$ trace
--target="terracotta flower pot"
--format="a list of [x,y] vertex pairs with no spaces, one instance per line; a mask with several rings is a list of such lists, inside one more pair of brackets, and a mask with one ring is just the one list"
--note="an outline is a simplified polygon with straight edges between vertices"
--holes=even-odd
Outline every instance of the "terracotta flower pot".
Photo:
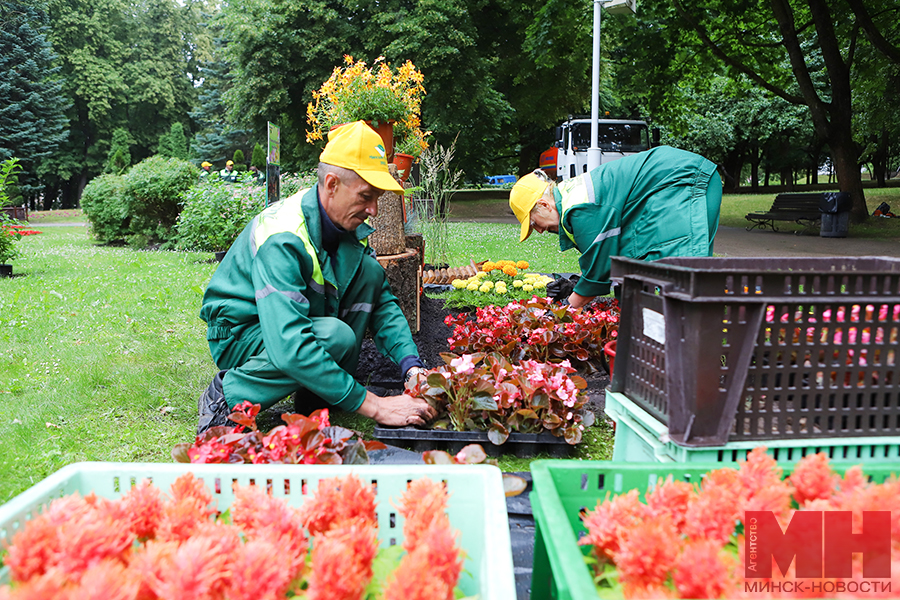
[[409,177],[414,157],[410,155],[398,152],[394,156],[394,163],[397,167],[401,180],[405,182]]
[[388,163],[392,162],[394,153],[393,150],[393,121],[382,122],[376,121],[366,121],[367,124],[381,136],[385,152],[385,158]]

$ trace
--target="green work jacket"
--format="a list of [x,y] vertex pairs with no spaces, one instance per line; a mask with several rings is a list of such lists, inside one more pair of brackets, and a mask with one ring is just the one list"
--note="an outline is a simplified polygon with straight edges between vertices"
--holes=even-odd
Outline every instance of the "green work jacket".
[[[575,293],[589,297],[608,294],[610,290],[610,257],[615,256],[652,260],[672,256],[709,256],[711,248],[711,229],[706,197],[707,186],[716,168],[715,164],[700,156],[683,150],[662,146],[602,165],[583,175],[563,182],[554,191],[557,210],[560,216],[559,238],[561,252],[575,247],[582,253],[579,262],[583,274],[574,289]],[[714,209],[717,223],[718,208],[717,204]]]
[[[375,229],[363,222],[354,232],[342,232],[336,252],[337,266],[322,246],[317,185],[271,206],[251,220],[230,249],[228,256],[213,275],[204,295],[200,316],[208,325],[207,340],[225,339],[231,335],[238,335],[241,328],[259,323],[269,359],[276,368],[328,402],[349,411],[356,411],[365,399],[366,389],[339,366],[313,336],[311,317],[336,317],[342,320],[362,307],[342,305],[342,296],[367,269],[383,270],[365,240]],[[384,276],[379,300],[364,310],[371,310],[369,324],[377,349],[398,364],[406,357],[419,355],[408,325]]]

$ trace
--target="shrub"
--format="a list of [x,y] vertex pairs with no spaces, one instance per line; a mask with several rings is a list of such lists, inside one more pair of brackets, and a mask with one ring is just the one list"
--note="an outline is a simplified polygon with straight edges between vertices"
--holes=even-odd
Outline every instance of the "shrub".
[[236,149],[233,155],[233,158],[235,171],[242,172],[248,169],[245,159],[243,151],[239,149]]
[[106,174],[94,178],[84,189],[81,200],[81,206],[85,215],[91,224],[91,228],[95,238],[103,244],[126,239],[129,232],[129,214],[123,197],[124,177],[120,175]]
[[175,240],[175,226],[181,207],[180,203],[182,194],[193,186],[198,179],[200,169],[189,162],[175,158],[166,158],[159,156],[152,156],[134,166],[124,177],[123,197],[130,220],[130,231],[129,242],[133,245],[161,242],[166,246]]
[[255,166],[261,171],[265,171],[266,167],[266,153],[262,146],[258,143],[256,143],[253,148],[250,162],[251,166]]
[[223,182],[215,180],[201,186],[196,186],[183,193],[183,208],[178,219],[176,245],[178,249],[204,251],[222,251],[228,249],[249,221],[265,207],[265,188],[251,185],[235,184],[228,185]]
[[12,226],[18,223],[11,219],[4,213],[0,211],[0,264],[5,264],[14,259],[19,255],[19,251],[14,243],[21,238],[21,233]]

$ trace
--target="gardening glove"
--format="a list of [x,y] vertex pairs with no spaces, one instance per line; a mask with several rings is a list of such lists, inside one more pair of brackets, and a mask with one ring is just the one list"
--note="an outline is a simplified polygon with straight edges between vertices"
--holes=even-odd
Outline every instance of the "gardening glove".
[[574,290],[574,288],[581,276],[575,275],[562,276],[554,274],[555,280],[546,286],[547,296],[551,298],[556,302],[564,305],[568,304],[567,300]]

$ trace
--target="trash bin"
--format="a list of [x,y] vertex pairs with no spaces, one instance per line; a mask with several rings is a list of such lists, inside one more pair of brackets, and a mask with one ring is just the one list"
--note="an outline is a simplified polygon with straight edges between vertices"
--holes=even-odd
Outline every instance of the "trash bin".
[[822,237],[847,237],[849,230],[849,222],[851,203],[850,194],[847,192],[828,192],[822,194],[822,198],[820,202],[820,210],[822,213],[820,235]]

